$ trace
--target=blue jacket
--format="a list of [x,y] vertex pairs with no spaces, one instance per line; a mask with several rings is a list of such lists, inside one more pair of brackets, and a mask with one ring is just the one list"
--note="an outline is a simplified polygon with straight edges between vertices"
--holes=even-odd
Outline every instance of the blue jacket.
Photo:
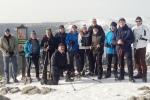
[[[135,40],[134,35],[131,29],[126,25],[122,28],[118,28],[118,30],[116,36],[116,40],[117,42],[120,38],[124,43],[123,48],[125,51],[131,51],[131,45],[134,41]],[[117,45],[117,47],[118,47],[118,46]]]
[[[32,55],[32,44],[31,40],[27,40],[24,45],[25,58],[26,57],[31,57]],[[39,56],[40,54],[40,45],[38,39],[37,41],[39,45],[38,49],[37,47],[38,53]]]
[[68,33],[66,37],[66,40],[65,41],[67,46],[68,52],[73,53],[78,53],[79,49],[78,40],[78,32],[74,33]]
[[115,38],[116,40],[115,36],[116,38],[116,33],[114,33],[111,31],[109,31],[106,35],[105,39],[106,53],[107,54],[116,54],[116,46],[114,44],[115,40],[116,42]]

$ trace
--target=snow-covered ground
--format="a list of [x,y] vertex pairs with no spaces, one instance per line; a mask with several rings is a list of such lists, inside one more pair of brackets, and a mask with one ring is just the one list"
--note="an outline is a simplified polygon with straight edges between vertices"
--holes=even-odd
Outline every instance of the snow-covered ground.
[[[75,82],[71,83],[67,83],[63,80],[61,80],[58,86],[52,86],[40,85],[40,83],[35,81],[31,84],[30,85],[34,86],[38,86],[39,88],[44,87],[48,87],[56,89],[56,91],[50,93],[45,95],[40,94],[32,95],[24,95],[20,92],[16,94],[7,94],[6,96],[10,98],[11,98],[11,100],[50,100],[127,100],[128,97],[132,96],[136,96],[141,94],[141,92],[136,89],[139,88],[143,86],[150,86],[150,73],[149,71],[148,77],[148,81],[147,83],[143,83],[142,80],[136,80],[136,83],[132,83],[128,81],[128,77],[126,75],[126,79],[123,81],[119,81],[115,82],[113,77],[108,79],[102,79],[101,81],[102,83],[93,80],[90,78],[95,78],[96,80],[96,77],[86,78],[81,78],[81,80],[75,80]],[[22,89],[24,87],[29,86],[22,83],[16,83],[18,84],[14,84],[6,85],[12,87],[17,87],[17,86]],[[76,90],[73,89],[75,88]]]

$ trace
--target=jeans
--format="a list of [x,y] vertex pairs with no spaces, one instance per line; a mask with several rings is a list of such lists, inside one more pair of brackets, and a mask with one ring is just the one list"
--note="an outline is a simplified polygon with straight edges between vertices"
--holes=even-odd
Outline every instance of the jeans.
[[5,80],[9,81],[9,64],[11,61],[12,65],[12,78],[15,80],[17,76],[18,65],[17,62],[17,57],[15,56],[10,56],[12,57],[6,56],[3,57],[4,67],[4,72]]

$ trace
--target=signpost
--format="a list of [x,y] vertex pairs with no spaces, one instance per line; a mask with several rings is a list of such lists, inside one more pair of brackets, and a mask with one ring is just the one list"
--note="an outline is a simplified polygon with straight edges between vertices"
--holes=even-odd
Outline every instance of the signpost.
[[26,71],[26,65],[25,60],[26,62],[25,58],[24,47],[24,45],[28,37],[27,32],[27,27],[26,27],[22,24],[21,26],[17,27],[17,32],[18,46],[19,57],[17,58],[19,58],[19,62],[18,63],[22,70],[22,81],[25,77]]

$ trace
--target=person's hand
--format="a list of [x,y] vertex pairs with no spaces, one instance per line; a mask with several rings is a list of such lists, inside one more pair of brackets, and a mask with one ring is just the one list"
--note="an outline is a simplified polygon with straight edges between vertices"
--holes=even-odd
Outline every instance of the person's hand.
[[13,56],[14,54],[14,52],[9,52],[9,56]]
[[117,44],[122,45],[125,43],[120,39],[117,41]]
[[48,51],[49,50],[49,46],[43,49],[44,51]]
[[101,46],[99,44],[95,46],[98,48]]

